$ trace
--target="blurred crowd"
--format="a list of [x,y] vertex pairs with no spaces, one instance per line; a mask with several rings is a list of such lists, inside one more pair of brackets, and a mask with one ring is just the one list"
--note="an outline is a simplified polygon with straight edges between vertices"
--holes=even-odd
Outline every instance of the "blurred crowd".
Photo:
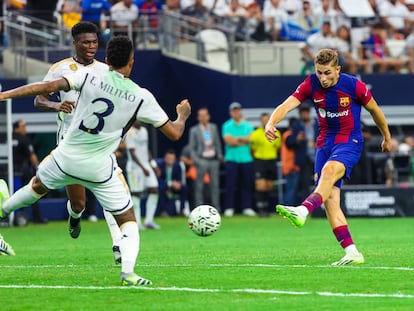
[[[312,61],[314,53],[322,47],[338,49],[345,71],[352,74],[378,72],[398,72],[409,73],[413,72],[414,27],[414,0],[365,0],[375,14],[371,17],[362,18],[347,16],[341,8],[339,0],[120,0],[116,1],[104,0],[8,0],[6,10],[23,10],[26,14],[52,22],[56,22],[68,30],[80,20],[91,21],[100,27],[102,46],[112,35],[125,34],[131,36],[137,44],[139,30],[145,29],[144,40],[155,43],[178,40],[196,36],[199,31],[206,28],[220,28],[237,41],[271,42],[276,41],[297,41],[303,54],[304,72]],[[173,47],[174,42],[165,42]],[[166,32],[173,35],[167,37]]]

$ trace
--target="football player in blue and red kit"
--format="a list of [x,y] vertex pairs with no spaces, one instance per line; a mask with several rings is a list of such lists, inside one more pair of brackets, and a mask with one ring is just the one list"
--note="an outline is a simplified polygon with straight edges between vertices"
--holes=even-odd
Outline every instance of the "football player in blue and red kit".
[[391,148],[391,136],[385,116],[365,84],[353,76],[340,72],[337,52],[330,49],[322,49],[317,54],[314,61],[315,73],[310,75],[297,87],[296,91],[274,110],[265,128],[266,137],[270,141],[276,139],[276,126],[286,115],[290,111],[296,108],[305,100],[311,100],[314,104],[318,118],[320,133],[316,141],[315,176],[315,190],[298,206],[290,206],[276,205],[276,211],[288,219],[295,227],[301,227],[305,224],[306,218],[315,208],[325,205],[327,217],[337,239],[345,251],[345,256],[331,265],[364,264],[364,257],[357,249],[352,239],[345,216],[340,207],[340,190],[344,178],[350,178],[352,168],[359,160],[363,147],[363,140],[360,117],[362,106],[370,113],[383,138],[381,146],[383,152],[389,152]]

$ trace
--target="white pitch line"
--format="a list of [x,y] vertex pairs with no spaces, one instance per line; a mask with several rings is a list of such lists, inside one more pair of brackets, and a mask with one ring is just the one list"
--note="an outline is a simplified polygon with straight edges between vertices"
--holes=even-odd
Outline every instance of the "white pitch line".
[[218,293],[239,293],[262,294],[293,295],[299,295],[303,296],[308,295],[324,296],[345,297],[377,298],[393,298],[414,299],[414,295],[397,293],[393,294],[369,293],[346,293],[324,292],[298,291],[290,291],[271,289],[218,289],[178,287],[136,287],[114,286],[76,286],[58,285],[54,286],[48,285],[15,285],[0,285],[0,288],[9,289],[58,289],[91,290],[139,290],[162,291],[193,292]]
[[[414,271],[414,267],[396,267],[378,266],[356,265],[341,266],[321,265],[289,265],[267,264],[151,264],[141,263],[136,266],[147,267],[252,267],[275,268],[282,269],[286,268],[303,269],[314,268],[327,269],[325,268],[334,269],[351,269],[384,270],[407,271]],[[55,268],[70,268],[83,267],[83,265],[1,265],[2,268],[36,269]],[[94,267],[108,267],[108,265],[94,265]]]

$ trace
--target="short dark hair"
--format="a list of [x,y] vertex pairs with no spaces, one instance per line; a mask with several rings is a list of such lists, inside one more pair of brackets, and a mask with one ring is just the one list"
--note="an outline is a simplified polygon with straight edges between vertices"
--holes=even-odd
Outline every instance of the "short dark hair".
[[20,124],[24,121],[21,119],[16,120],[14,123],[13,121],[12,127],[13,125],[13,130],[15,130],[20,127]]
[[168,148],[165,153],[165,155],[169,154],[173,154],[176,155],[177,154],[175,149],[171,148]]
[[311,109],[310,105],[306,103],[302,103],[299,107],[299,112],[306,111],[310,111]]
[[131,57],[133,50],[133,45],[131,40],[126,36],[113,36],[109,41],[106,49],[106,53],[107,63],[114,68],[117,69],[121,68],[127,65]]
[[73,26],[71,30],[72,38],[74,39],[79,35],[85,33],[93,33],[98,34],[99,31],[97,26],[94,24],[90,22],[85,21],[81,21]]
[[295,117],[290,117],[288,120],[289,128],[291,128],[298,119]]

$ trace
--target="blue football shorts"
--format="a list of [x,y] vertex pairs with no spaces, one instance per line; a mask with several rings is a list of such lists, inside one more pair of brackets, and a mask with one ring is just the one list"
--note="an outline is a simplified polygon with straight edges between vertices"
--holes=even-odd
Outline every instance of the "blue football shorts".
[[326,162],[331,160],[340,162],[344,164],[345,168],[345,174],[342,179],[338,180],[334,185],[341,188],[343,182],[343,178],[350,179],[351,172],[353,167],[357,164],[360,158],[363,148],[364,141],[354,142],[344,143],[326,146],[317,149],[316,153],[315,162],[315,186],[319,181],[319,177],[320,179],[322,169]]

